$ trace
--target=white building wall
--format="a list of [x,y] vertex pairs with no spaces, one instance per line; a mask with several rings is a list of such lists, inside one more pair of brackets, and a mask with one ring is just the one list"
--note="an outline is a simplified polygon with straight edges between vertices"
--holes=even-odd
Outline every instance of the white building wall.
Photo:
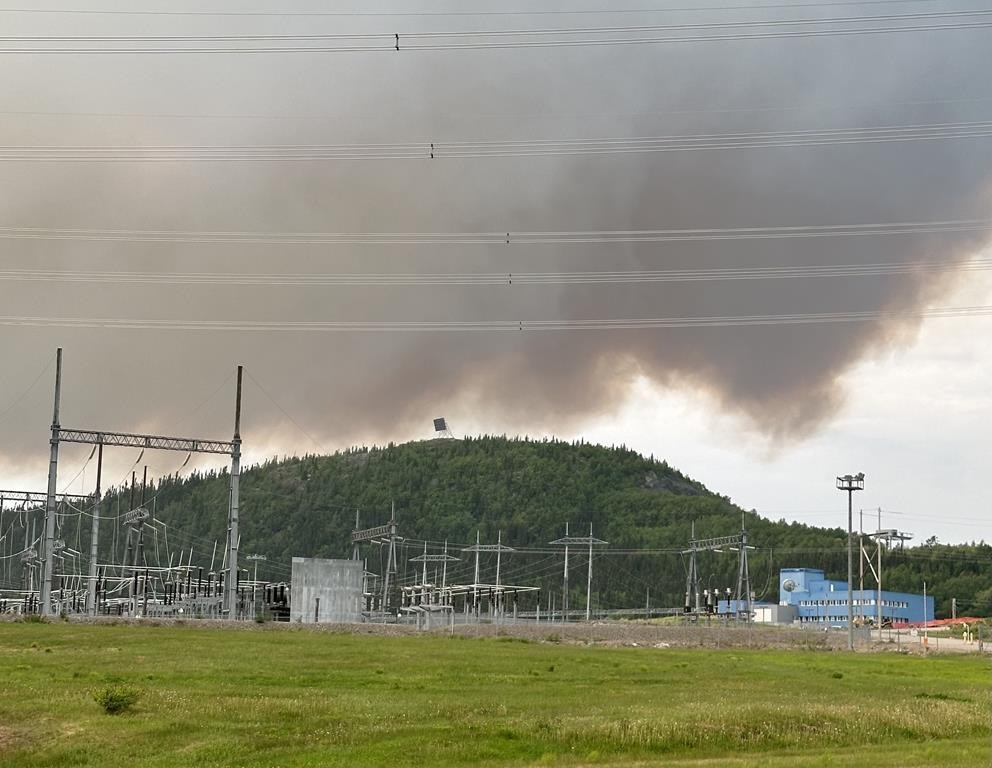
[[360,561],[307,558],[292,558],[290,617],[291,622],[310,623],[354,623],[361,622],[363,565]]

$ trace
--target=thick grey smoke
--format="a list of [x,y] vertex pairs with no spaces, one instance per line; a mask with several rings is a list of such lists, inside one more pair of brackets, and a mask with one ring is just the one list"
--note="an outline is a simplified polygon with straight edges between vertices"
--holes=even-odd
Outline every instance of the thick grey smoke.
[[[0,101],[14,111],[137,113],[145,117],[10,115],[0,128],[5,144],[285,144],[664,135],[957,122],[988,119],[988,32],[962,32],[625,48],[279,57],[18,58],[17,77],[0,82]],[[472,411],[496,430],[561,429],[619,405],[633,376],[644,374],[666,386],[700,388],[771,435],[800,436],[828,419],[844,399],[837,377],[872,350],[912,339],[918,320],[819,326],[484,334],[240,334],[164,331],[3,328],[2,403],[10,403],[57,344],[66,347],[65,424],[223,436],[230,432],[229,391],[207,399],[238,362],[313,436],[327,446],[402,436],[434,415]],[[296,164],[4,165],[0,211],[2,226],[252,231],[367,232],[547,231],[780,226],[991,218],[992,140],[961,140],[634,155]],[[876,309],[911,312],[940,299],[955,278],[930,275],[633,285],[347,288],[125,287],[0,282],[5,315],[224,319],[363,320],[575,319],[759,314]],[[987,233],[583,246],[293,246],[1,241],[4,266],[127,270],[300,272],[559,271],[965,260],[984,243]],[[3,423],[10,462],[43,456],[49,392],[47,378]],[[302,450],[314,449],[250,381],[245,423],[252,440]],[[165,115],[246,115],[243,119],[169,117]]]

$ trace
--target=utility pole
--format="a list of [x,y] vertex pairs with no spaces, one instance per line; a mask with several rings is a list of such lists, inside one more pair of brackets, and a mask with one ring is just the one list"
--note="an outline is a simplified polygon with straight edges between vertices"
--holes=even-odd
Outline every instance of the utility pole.
[[[360,546],[359,542],[353,540],[353,544],[352,559],[356,561],[361,560]],[[358,531],[360,528],[360,510],[356,508],[355,515],[355,522],[354,531]]]
[[56,358],[56,375],[53,414],[50,444],[50,459],[46,507],[44,548],[42,562],[43,574],[41,592],[41,613],[45,616],[53,615],[51,594],[53,581],[55,528],[56,520],[56,499],[60,426],[59,419],[62,366],[62,348],[58,348]]
[[[480,535],[477,529],[477,540],[474,546],[462,549],[462,552],[475,552],[475,566],[473,587],[473,597],[477,610],[478,602],[478,593],[480,573],[479,566],[479,552],[497,552],[497,570],[494,600],[498,606],[501,590],[501,555],[505,552],[509,553],[517,551],[513,548],[501,544],[501,530],[498,534],[498,543],[494,545],[490,544],[484,545],[480,544]],[[490,605],[491,611],[494,606]],[[498,609],[496,613],[498,619]]]
[[739,552],[738,577],[736,600],[737,615],[740,617],[743,598],[745,624],[750,624],[752,611],[750,579],[747,550],[749,549],[747,532],[745,525],[744,513],[742,513],[742,528],[740,537]]
[[501,596],[501,557],[503,549],[501,541],[501,530],[498,531],[497,550],[496,581],[496,588],[494,596],[495,602],[495,615],[497,622],[500,620],[502,603]]
[[[43,539],[44,549],[40,554],[42,584],[40,606],[43,615],[51,615],[54,611],[52,592],[54,580],[54,568],[58,458],[60,442],[92,444],[97,446],[140,447],[143,451],[148,449],[232,455],[232,466],[229,517],[229,540],[224,559],[229,575],[227,588],[224,593],[229,612],[236,612],[237,580],[238,518],[241,444],[240,429],[242,378],[243,367],[238,366],[238,390],[235,419],[235,438],[233,442],[114,432],[62,428],[60,424],[60,407],[62,376],[62,349],[58,348],[56,359],[56,374],[48,484]],[[132,596],[136,585],[132,579]],[[91,559],[95,563],[98,558],[94,554]],[[132,519],[127,524],[139,521]],[[130,512],[136,512],[132,505]],[[93,575],[91,585],[96,581]]]
[[567,564],[568,550],[570,545],[588,545],[589,549],[589,559],[587,581],[587,593],[585,617],[588,622],[591,618],[591,593],[593,546],[607,545],[608,542],[598,539],[592,536],[592,525],[590,522],[590,535],[586,537],[574,537],[567,534],[567,524],[566,527],[566,536],[551,542],[551,545],[564,546],[565,550],[566,600],[567,598]]
[[254,562],[254,574],[252,586],[252,610],[255,611],[256,597],[256,593],[258,569],[258,563],[261,561],[267,561],[267,556],[262,554],[249,554],[246,559]]
[[475,548],[473,588],[473,612],[478,612],[478,590],[480,574],[479,565],[480,541],[480,533],[477,528],[477,534]]
[[[684,609],[684,613],[688,614],[694,611],[698,615],[700,610],[699,589],[699,585],[696,550],[690,545],[690,557],[686,585]],[[695,524],[693,520],[691,527],[691,537],[690,542],[695,541]],[[695,598],[693,603],[693,594]]]
[[385,612],[390,603],[390,596],[391,576],[395,575],[397,571],[396,556],[396,539],[397,529],[395,507],[395,502],[391,503],[391,517],[388,526],[388,543],[389,547],[387,557],[387,563],[383,587],[383,595],[382,604],[383,616],[385,620]]
[[[397,528],[395,508],[394,502],[391,508],[391,517],[389,523],[371,528],[360,530],[356,529],[352,531],[353,556],[357,561],[360,555],[359,546],[361,542],[369,542],[388,546],[386,569],[382,577],[380,601],[379,608],[382,612],[384,621],[391,583],[391,578],[396,572],[396,552]],[[367,579],[369,575],[376,576],[367,572],[367,562],[363,579]],[[356,510],[356,526],[359,522],[359,516]]]
[[864,602],[864,544],[863,517],[864,509],[859,509],[859,532],[858,536],[859,564],[859,608],[860,626],[864,626],[865,621]]
[[[877,613],[878,635],[879,642],[882,642],[882,626],[883,622],[882,605],[882,543],[881,538],[877,538],[877,580],[878,584],[877,597]],[[882,510],[880,506],[878,509],[878,526],[877,530],[881,533],[881,516]]]
[[229,619],[237,619],[238,555],[240,541],[239,530],[240,461],[241,457],[241,419],[243,366],[239,365],[237,369],[237,379],[234,433],[231,448],[230,502],[229,513],[228,540],[228,574],[224,604]]
[[591,591],[593,568],[592,569],[593,557],[593,547],[596,545],[607,545],[608,542],[594,538],[592,534],[594,529],[591,522],[588,540],[589,550],[587,585],[586,614],[586,621],[589,622],[591,618]]
[[[568,566],[569,554],[569,548],[567,542],[564,549],[563,593],[562,610],[562,624],[568,622],[569,597],[569,570]],[[569,523],[566,521],[565,530],[565,539],[569,539]]]
[[103,450],[103,443],[99,442],[97,447],[98,451],[96,477],[96,488],[94,497],[93,516],[91,528],[90,559],[88,573],[89,578],[86,609],[90,616],[94,616],[98,614],[97,589],[98,541],[102,494],[101,485]]
[[848,528],[847,551],[848,566],[847,591],[848,637],[848,651],[854,651],[853,599],[853,492],[864,490],[864,472],[854,475],[845,475],[836,477],[836,487],[840,490],[848,493]]

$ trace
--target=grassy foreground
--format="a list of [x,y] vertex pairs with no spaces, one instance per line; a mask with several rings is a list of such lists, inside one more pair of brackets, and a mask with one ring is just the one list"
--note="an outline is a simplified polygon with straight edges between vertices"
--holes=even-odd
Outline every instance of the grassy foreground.
[[[0,766],[378,766],[530,765],[891,766],[971,766],[992,764],[992,667],[988,660],[962,656],[911,657],[892,654],[858,655],[804,651],[724,651],[586,647],[516,641],[512,638],[380,637],[267,628],[260,631],[207,629],[190,626],[77,625],[56,622],[49,624],[0,623]],[[124,714],[107,715],[92,695],[115,684],[138,690],[138,702]]]

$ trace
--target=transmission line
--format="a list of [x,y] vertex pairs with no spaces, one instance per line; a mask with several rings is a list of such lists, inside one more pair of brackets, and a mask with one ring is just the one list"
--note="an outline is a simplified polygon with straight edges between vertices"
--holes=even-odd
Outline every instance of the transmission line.
[[486,17],[643,14],[725,11],[758,11],[774,9],[812,9],[845,6],[869,6],[931,3],[939,0],[847,0],[841,1],[813,3],[777,3],[757,5],[731,5],[654,8],[634,8],[575,10],[506,10],[484,11],[301,11],[176,11],[148,10],[70,9],[0,8],[0,12],[41,15],[95,15],[128,16],[215,17],[397,17]]
[[[595,34],[638,34],[652,32],[692,31],[704,29],[735,29],[761,27],[794,27],[851,23],[871,23],[933,19],[987,17],[992,14],[992,9],[926,12],[918,13],[814,18],[703,22],[692,23],[558,28],[525,28],[502,30],[437,31],[400,33],[404,37],[427,40],[434,39],[525,37],[538,37]],[[141,42],[230,42],[259,41],[293,42],[395,39],[396,32],[384,33],[338,33],[199,35],[12,35],[0,36],[0,42]]]
[[[10,47],[0,47],[0,54],[126,54],[303,53],[433,51],[538,48],[715,42],[981,29],[992,26],[992,22],[980,20],[992,15],[992,9],[905,14],[831,17],[816,19],[783,19],[681,24],[470,31],[254,35],[67,35],[61,36],[39,35],[1,36],[0,41]],[[948,18],[948,23],[933,23]]]
[[872,236],[892,236],[958,232],[982,232],[992,227],[992,220],[978,219],[889,222],[828,225],[715,228],[622,230],[465,232],[389,232],[365,233],[206,231],[0,227],[0,239],[23,239],[124,242],[241,243],[248,244],[349,245],[548,245],[714,241],[733,241]]
[[59,317],[14,315],[0,316],[0,326],[14,326],[148,330],[265,332],[451,332],[566,331],[671,329],[836,324],[890,319],[986,317],[992,315],[992,305],[944,307],[905,312],[878,310],[812,313],[727,316],[565,320],[392,321],[177,320],[164,320],[133,318]]
[[33,282],[37,281],[94,284],[206,285],[250,285],[272,287],[382,286],[495,285],[549,285],[639,283],[671,283],[809,278],[834,278],[901,275],[940,271],[982,271],[992,269],[992,256],[957,264],[942,262],[920,262],[791,266],[783,267],[744,267],[691,269],[560,272],[417,273],[347,273],[295,274],[94,272],[51,270],[0,270],[0,281]]
[[[665,110],[579,112],[476,112],[463,114],[446,112],[446,116],[460,118],[503,117],[547,119],[564,119],[594,117],[647,117],[687,115],[744,114],[779,112],[827,111],[850,106],[850,103],[832,102],[820,102],[815,105],[770,105],[750,107],[728,107],[671,109]],[[57,117],[71,116],[103,118],[239,120],[302,121],[336,121],[342,119],[342,114],[309,114],[214,113],[112,112],[0,109],[2,115]],[[873,100],[869,106],[889,108],[893,107],[988,103],[992,98],[983,96],[931,99],[916,99],[881,102]],[[359,117],[382,118],[384,113],[359,113]],[[349,112],[349,116],[356,116],[355,112]],[[913,2],[930,0],[908,0]]]
[[0,145],[0,161],[114,162],[261,161],[409,160],[591,155],[796,147],[979,138],[992,136],[992,121],[897,125],[748,133],[699,134],[657,136],[568,139],[492,140],[432,142],[428,141],[364,144],[130,146],[92,145],[42,146]]

